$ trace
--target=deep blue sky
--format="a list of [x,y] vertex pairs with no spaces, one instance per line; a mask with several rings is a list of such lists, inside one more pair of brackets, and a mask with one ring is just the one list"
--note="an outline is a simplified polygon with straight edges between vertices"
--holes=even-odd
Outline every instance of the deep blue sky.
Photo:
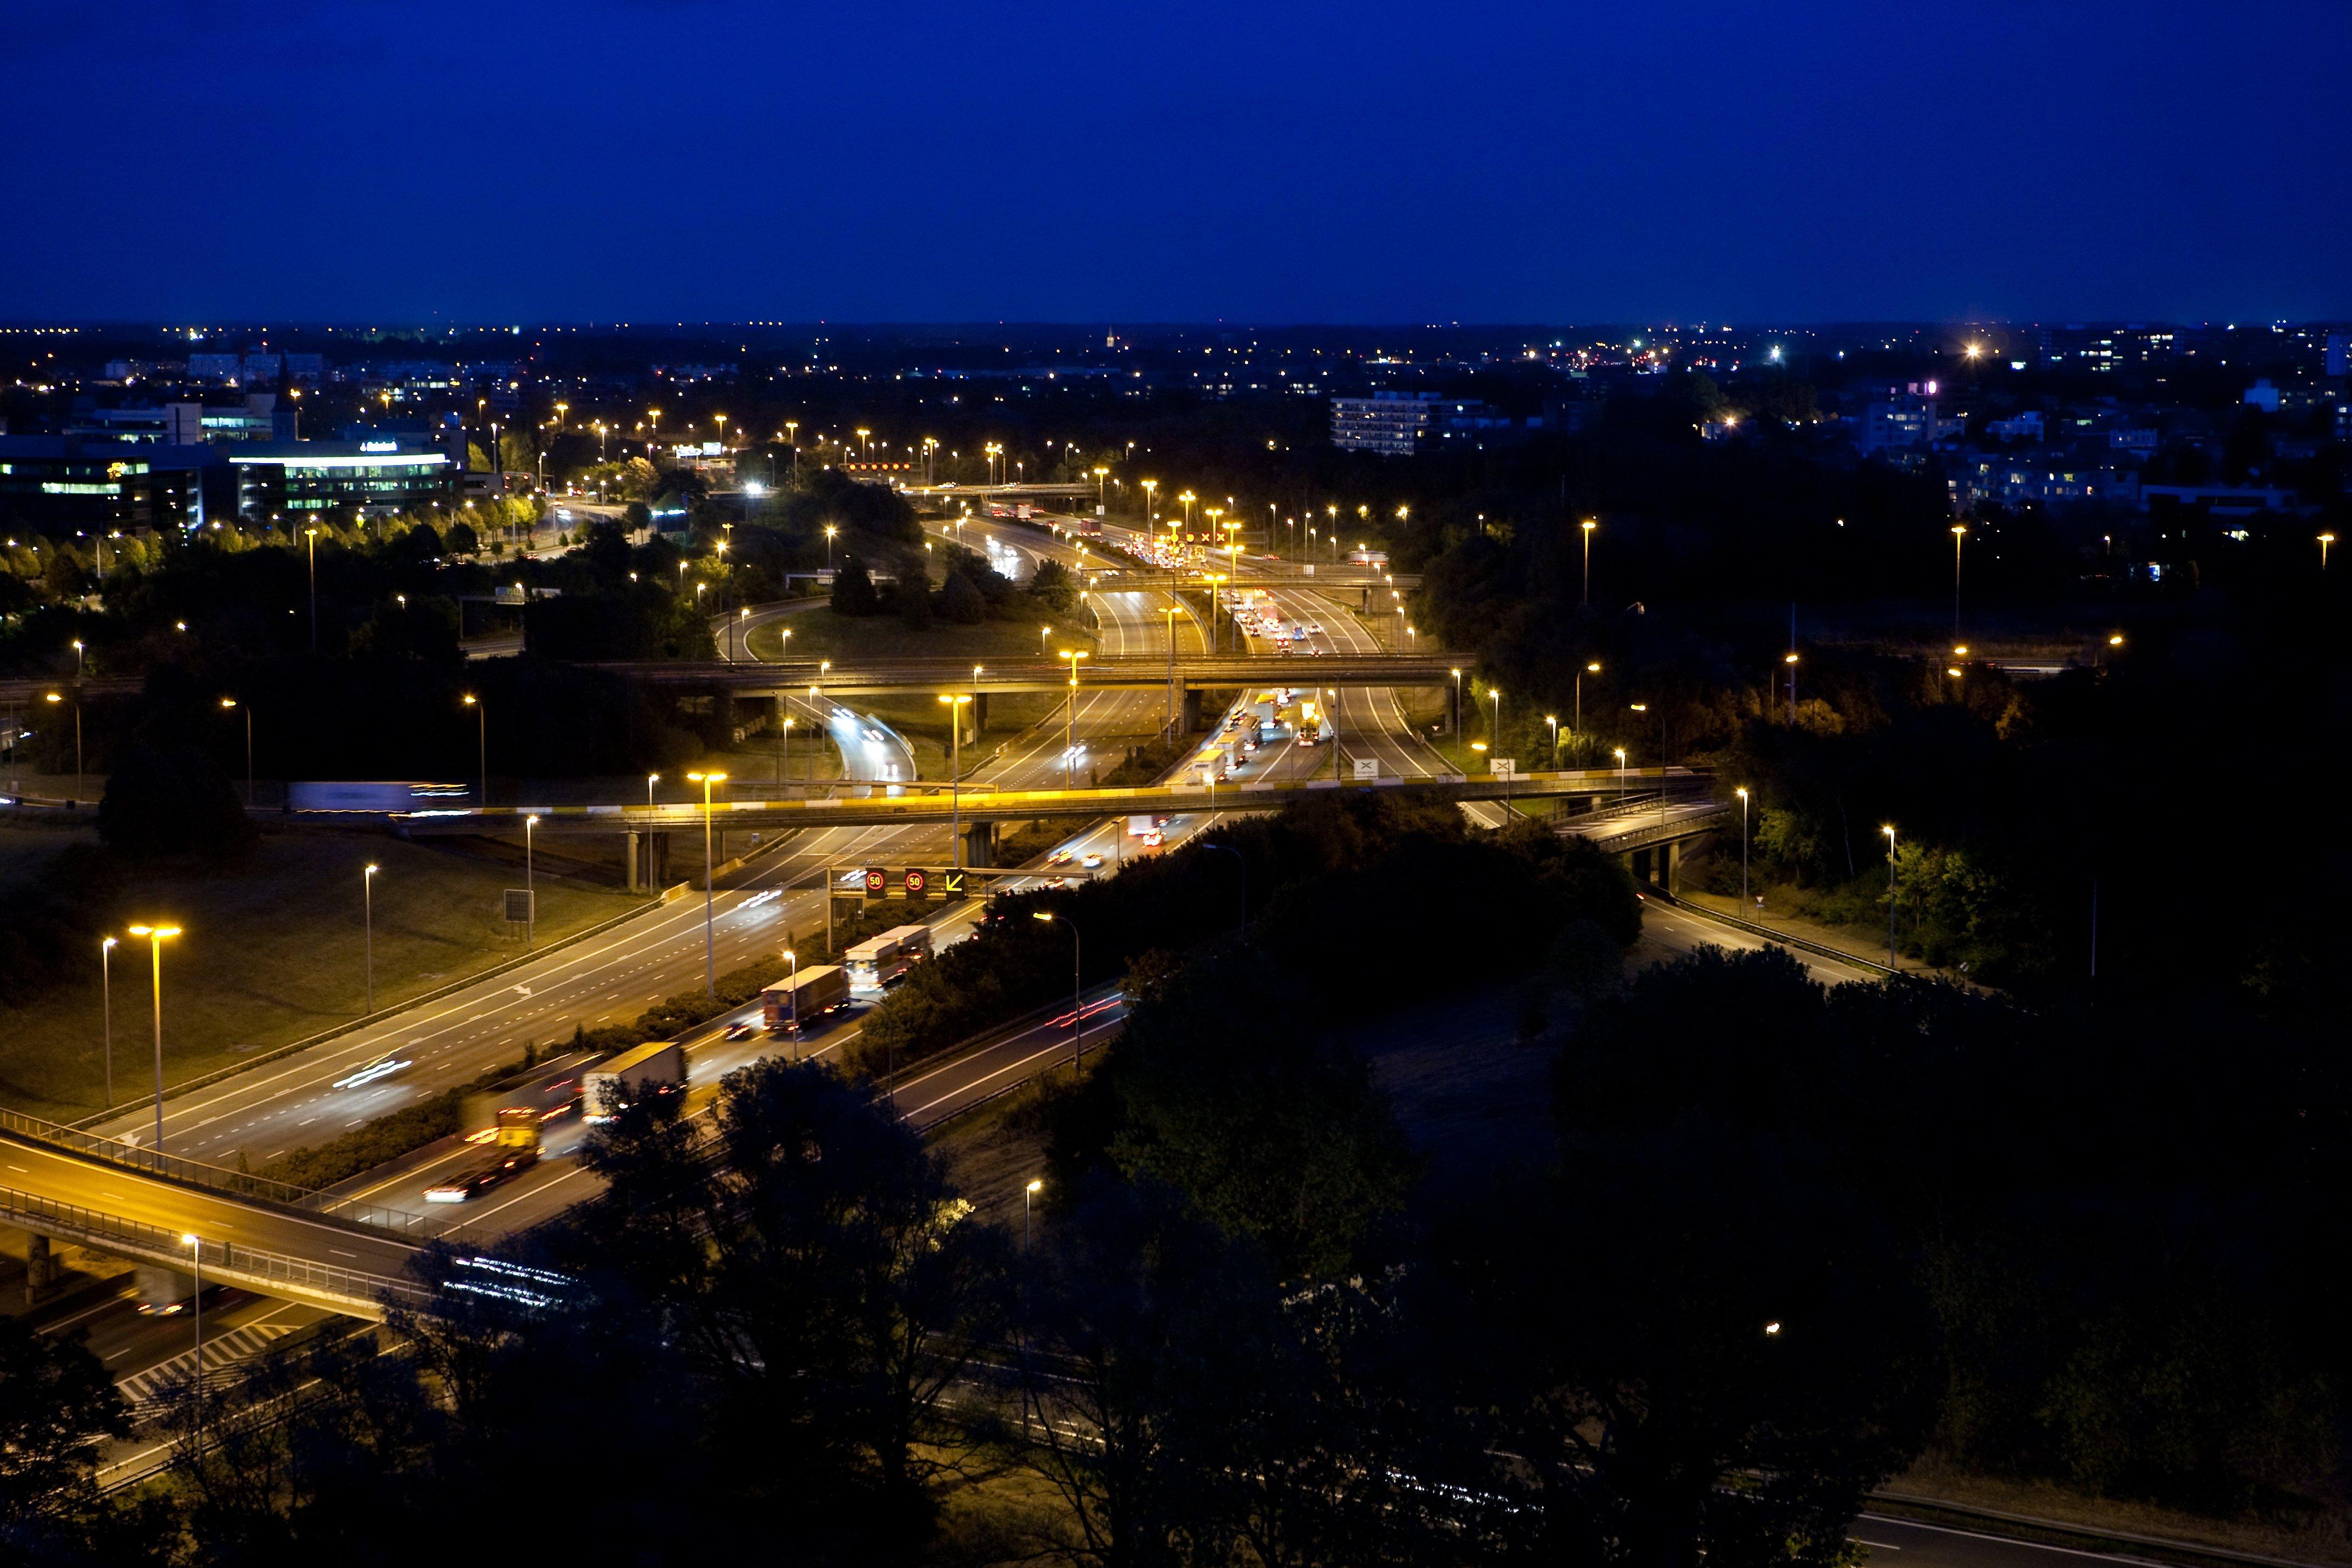
[[2352,6],[2340,0],[1990,4],[1437,3],[940,4],[914,0],[794,5],[732,0],[0,0],[0,318],[430,320],[1601,321],[2004,317],[2231,319],[2352,314],[2352,145],[2343,131]]

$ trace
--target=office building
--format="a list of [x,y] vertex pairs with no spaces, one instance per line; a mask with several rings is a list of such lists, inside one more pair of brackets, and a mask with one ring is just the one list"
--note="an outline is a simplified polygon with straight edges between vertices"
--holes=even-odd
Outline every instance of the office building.
[[215,509],[234,494],[216,453],[210,447],[159,444],[127,447],[118,442],[57,436],[0,437],[0,518],[9,526],[48,535],[118,529],[200,526],[208,517],[207,490]]
[[424,510],[436,503],[446,508],[457,504],[457,468],[446,452],[390,437],[345,442],[251,443],[222,447],[221,455],[236,470],[236,510],[249,521],[323,511],[357,510],[374,513]]
[[1370,451],[1387,455],[1412,456],[1434,429],[1446,403],[1438,394],[1381,392],[1368,397],[1335,397],[1330,400],[1332,444],[1343,449]]

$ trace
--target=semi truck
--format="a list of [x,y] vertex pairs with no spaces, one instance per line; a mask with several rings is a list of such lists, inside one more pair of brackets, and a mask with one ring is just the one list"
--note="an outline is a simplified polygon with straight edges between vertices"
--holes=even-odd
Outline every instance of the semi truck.
[[918,923],[896,927],[850,948],[844,957],[852,995],[877,994],[915,965],[929,956],[931,933],[929,925]]
[[822,965],[800,970],[795,977],[761,991],[763,1022],[772,1036],[794,1036],[815,1019],[848,1004],[851,994],[849,972],[836,965]]
[[686,1084],[686,1065],[683,1048],[677,1042],[648,1042],[605,1060],[580,1075],[584,1120],[592,1123],[610,1122],[627,1108],[656,1095],[682,1092]]

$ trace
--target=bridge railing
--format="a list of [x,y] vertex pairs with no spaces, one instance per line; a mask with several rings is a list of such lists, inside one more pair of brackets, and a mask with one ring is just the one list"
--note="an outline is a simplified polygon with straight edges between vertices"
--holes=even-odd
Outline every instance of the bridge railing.
[[352,1200],[252,1173],[214,1165],[55,1123],[17,1111],[0,1110],[0,1130],[142,1173],[241,1198],[269,1203],[337,1219],[402,1241],[419,1242],[452,1233],[457,1226],[433,1217]]
[[33,1228],[173,1267],[185,1262],[192,1273],[198,1266],[223,1277],[233,1276],[299,1289],[350,1304],[378,1305],[390,1301],[423,1302],[429,1292],[414,1282],[333,1266],[238,1244],[200,1238],[191,1247],[180,1232],[16,1189],[0,1187],[0,1211],[14,1222],[31,1221]]

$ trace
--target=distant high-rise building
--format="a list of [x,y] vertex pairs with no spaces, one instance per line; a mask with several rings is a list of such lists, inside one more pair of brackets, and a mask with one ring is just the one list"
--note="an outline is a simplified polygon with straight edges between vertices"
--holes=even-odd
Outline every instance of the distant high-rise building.
[[2352,333],[2338,331],[2330,333],[2326,341],[2325,354],[2325,374],[2331,378],[2345,378],[2352,370]]
[[1330,400],[1332,444],[1344,449],[1373,451],[1386,455],[1412,455],[1433,428],[1444,407],[1444,399],[1433,393],[1379,392],[1369,397],[1335,397]]

